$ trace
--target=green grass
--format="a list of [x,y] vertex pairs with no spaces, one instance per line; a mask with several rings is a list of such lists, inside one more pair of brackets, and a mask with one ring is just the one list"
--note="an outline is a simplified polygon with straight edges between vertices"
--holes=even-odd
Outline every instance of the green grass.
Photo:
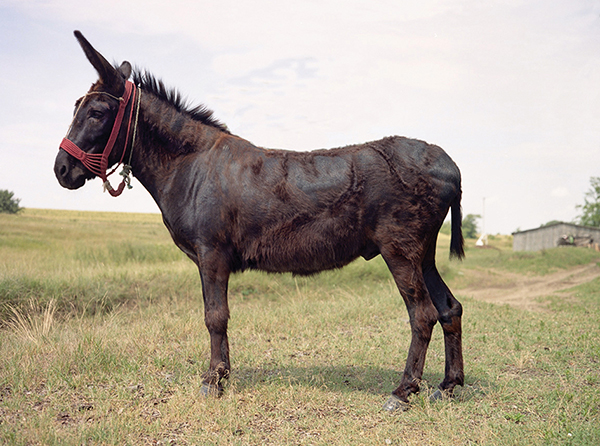
[[[26,210],[21,214],[0,216],[0,444],[87,445],[123,444],[234,445],[420,445],[489,444],[493,445],[600,444],[600,279],[593,280],[566,293],[544,297],[545,312],[531,312],[459,297],[464,305],[464,346],[466,384],[452,400],[431,404],[427,398],[443,377],[443,341],[439,327],[435,329],[426,364],[421,394],[414,397],[410,411],[390,415],[379,410],[389,393],[398,383],[410,340],[408,316],[382,260],[358,261],[341,270],[306,278],[249,272],[234,276],[230,283],[230,338],[233,372],[221,399],[203,399],[198,396],[202,372],[208,367],[209,343],[204,323],[200,283],[195,266],[174,247],[158,215]],[[448,238],[440,235],[439,266],[452,288],[461,286],[484,270],[501,270],[524,275],[544,275],[558,269],[600,261],[598,253],[582,249],[560,249],[528,254],[511,253],[509,236],[490,241],[497,249],[469,249],[464,263],[448,262]]]

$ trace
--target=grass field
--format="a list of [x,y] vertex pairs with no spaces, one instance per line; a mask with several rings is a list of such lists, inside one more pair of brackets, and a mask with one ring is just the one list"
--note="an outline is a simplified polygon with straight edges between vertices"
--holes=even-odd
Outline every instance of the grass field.
[[441,330],[436,327],[428,355],[420,394],[413,398],[410,411],[388,415],[379,409],[398,383],[410,339],[407,313],[382,259],[355,262],[344,269],[307,278],[249,272],[234,276],[230,283],[230,337],[233,372],[220,399],[202,399],[198,395],[209,352],[208,334],[204,326],[200,282],[194,265],[174,247],[158,215],[26,210],[18,215],[0,214],[0,444],[17,445],[449,445],[600,445],[600,278],[590,280],[564,292],[537,297],[538,311],[474,300],[466,291],[490,285],[501,286],[504,276],[543,279],[558,271],[600,262],[600,253],[584,249],[557,249],[536,253],[512,253],[508,235],[490,240],[495,249],[468,249],[465,262],[448,261],[448,237],[440,236],[438,267],[464,307],[464,347],[466,384],[453,399],[431,404],[427,398],[443,377],[444,357]]

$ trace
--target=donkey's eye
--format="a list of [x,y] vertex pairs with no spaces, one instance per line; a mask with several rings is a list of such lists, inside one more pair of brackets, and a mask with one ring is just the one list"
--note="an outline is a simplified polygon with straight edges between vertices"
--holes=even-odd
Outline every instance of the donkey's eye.
[[92,118],[96,119],[100,119],[104,116],[104,112],[97,110],[91,110],[89,116]]

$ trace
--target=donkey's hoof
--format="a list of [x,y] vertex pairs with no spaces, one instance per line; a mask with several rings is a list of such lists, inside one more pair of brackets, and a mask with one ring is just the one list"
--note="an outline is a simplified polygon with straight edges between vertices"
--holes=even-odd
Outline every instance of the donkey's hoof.
[[429,398],[430,402],[435,402],[450,399],[451,395],[448,391],[440,390],[442,389],[437,389]]
[[396,395],[392,394],[385,404],[383,406],[383,410],[390,412],[401,411],[401,412],[409,410],[410,404],[402,400],[398,397]]
[[200,390],[200,396],[203,397],[219,397],[223,394],[223,390],[222,386],[219,385],[203,383]]

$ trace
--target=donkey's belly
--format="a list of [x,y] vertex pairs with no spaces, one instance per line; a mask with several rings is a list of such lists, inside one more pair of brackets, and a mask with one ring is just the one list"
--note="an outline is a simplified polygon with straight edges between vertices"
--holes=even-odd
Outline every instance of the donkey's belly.
[[278,231],[271,231],[255,241],[246,253],[245,259],[246,267],[272,272],[289,272],[300,275],[310,275],[321,271],[343,267],[361,255],[371,259],[378,252],[374,245],[367,243],[362,231],[357,228],[342,227],[341,222],[321,221],[312,223],[293,230],[283,227]]

